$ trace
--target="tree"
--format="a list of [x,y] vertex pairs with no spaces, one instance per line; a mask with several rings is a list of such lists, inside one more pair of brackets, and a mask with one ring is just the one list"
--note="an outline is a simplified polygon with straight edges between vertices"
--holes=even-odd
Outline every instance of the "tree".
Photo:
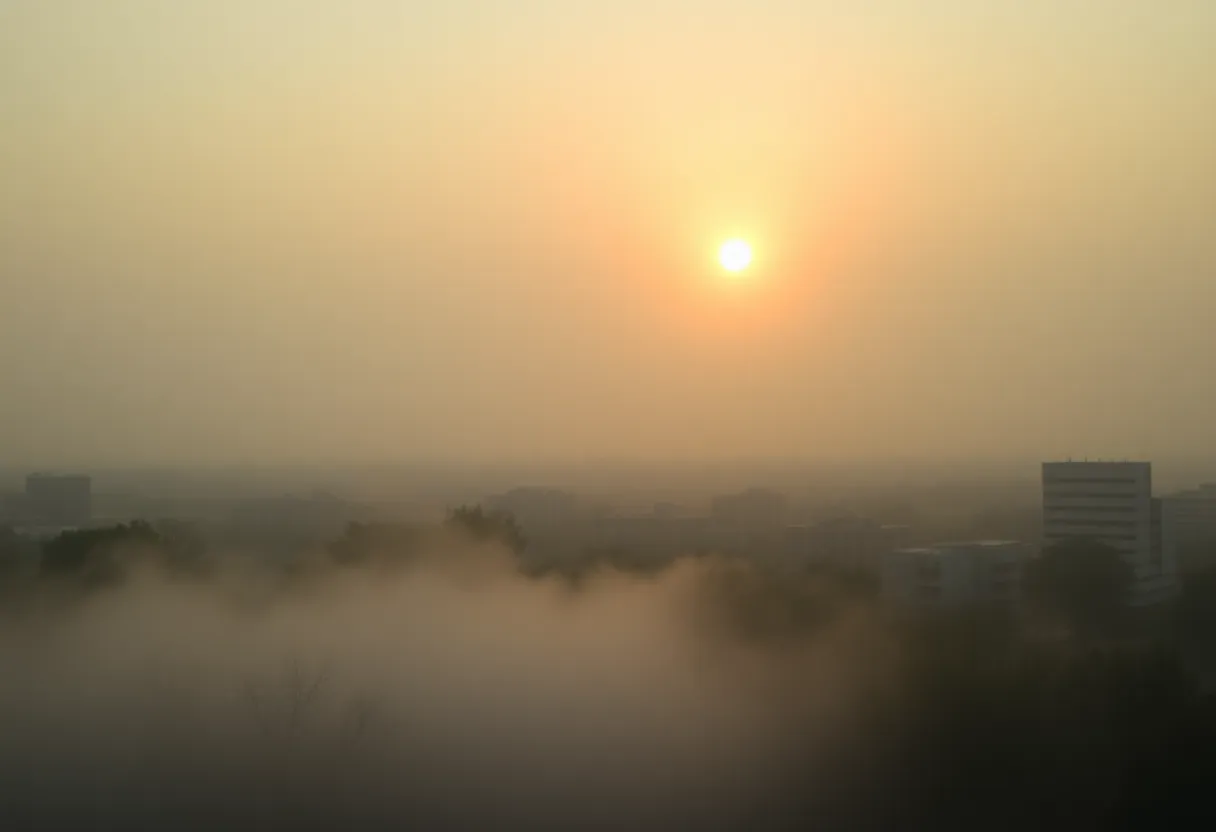
[[1117,631],[1125,620],[1130,588],[1135,573],[1117,550],[1099,541],[1078,538],[1051,546],[1029,564],[1025,572],[1024,589],[1027,599],[1042,610],[1068,622],[1079,635],[1088,636],[1109,635]]
[[387,562],[411,557],[420,553],[424,542],[424,535],[418,527],[402,524],[349,522],[342,536],[328,545],[328,550],[332,558],[341,564],[350,566],[367,563],[374,560]]
[[830,562],[811,564],[806,570],[806,575],[820,581],[852,599],[865,600],[877,598],[880,588],[880,580],[878,574],[864,567],[844,565]]
[[5,580],[25,573],[27,566],[33,559],[31,555],[32,544],[10,527],[0,527],[0,580]]
[[517,555],[521,554],[527,548],[527,541],[521,528],[512,514],[508,512],[494,511],[487,512],[481,505],[457,507],[449,512],[445,525],[480,542],[497,542],[504,545]]
[[199,526],[190,522],[170,519],[159,521],[157,527],[166,557],[168,567],[177,573],[194,574],[204,574],[210,565],[207,560],[207,541]]
[[1184,645],[1206,663],[1209,668],[1216,668],[1216,567],[1187,574],[1182,586],[1182,591],[1175,612],[1178,635]]
[[127,561],[134,556],[151,554],[162,558],[165,553],[165,540],[151,525],[143,520],[111,527],[66,531],[43,544],[41,567],[43,573],[78,577],[93,582],[106,582],[121,578]]

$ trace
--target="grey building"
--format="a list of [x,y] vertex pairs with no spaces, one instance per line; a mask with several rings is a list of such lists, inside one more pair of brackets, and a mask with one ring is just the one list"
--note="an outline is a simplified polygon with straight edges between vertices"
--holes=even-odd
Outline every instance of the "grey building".
[[68,527],[86,525],[92,520],[92,480],[89,476],[40,474],[28,475],[26,482],[24,508],[28,522],[36,525]]
[[1177,547],[1179,572],[1184,573],[1216,568],[1216,483],[1206,483],[1195,489],[1166,496],[1162,500],[1163,519]]
[[1177,592],[1176,553],[1161,501],[1153,498],[1151,462],[1066,461],[1044,463],[1042,469],[1044,546],[1048,547],[1074,539],[1096,540],[1118,551],[1135,572],[1130,602],[1133,606],[1144,606],[1172,598]]
[[882,595],[886,599],[911,605],[941,607],[979,605],[1013,605],[1020,599],[1022,571],[1029,551],[1028,545],[1013,541],[977,541],[935,544],[931,546],[896,550],[882,556],[880,574]]
[[835,517],[810,525],[788,527],[786,534],[788,553],[793,562],[807,565],[826,564],[874,570],[879,568],[881,555],[906,546],[909,529],[905,526],[885,525],[865,517]]

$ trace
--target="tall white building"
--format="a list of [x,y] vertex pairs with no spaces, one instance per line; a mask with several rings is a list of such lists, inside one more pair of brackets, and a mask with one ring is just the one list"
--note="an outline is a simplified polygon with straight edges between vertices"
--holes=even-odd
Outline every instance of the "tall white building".
[[1078,538],[1097,540],[1119,551],[1134,571],[1134,581],[1129,602],[1136,606],[1149,605],[1172,597],[1178,588],[1174,548],[1168,525],[1164,520],[1161,501],[1153,499],[1151,462],[1044,462],[1042,469],[1044,545],[1049,546]]

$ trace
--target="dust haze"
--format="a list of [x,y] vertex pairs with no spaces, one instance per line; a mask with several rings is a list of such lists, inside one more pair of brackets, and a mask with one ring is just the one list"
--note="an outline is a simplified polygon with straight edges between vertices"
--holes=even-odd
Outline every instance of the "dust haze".
[[828,587],[806,587],[817,615],[794,617],[784,592],[749,567],[721,560],[679,561],[651,580],[604,570],[577,583],[521,577],[503,552],[449,540],[404,569],[344,571],[322,566],[287,584],[269,573],[233,565],[207,581],[175,581],[149,571],[134,575],[120,588],[82,599],[42,596],[6,613],[0,651],[5,672],[0,686],[5,740],[0,756],[0,793],[9,813],[48,828],[58,823],[230,826],[241,828],[337,828],[348,823],[396,828],[735,828],[753,821],[776,822],[800,793],[788,779],[795,768],[847,741],[850,714],[884,676],[890,653],[868,609],[843,605]]
[[[928,2],[352,0],[0,0],[0,829],[585,830],[1119,829],[1216,826],[1216,384],[1211,383],[1216,278],[1216,1],[1010,0]],[[1140,460],[1051,478],[1044,460]],[[733,272],[717,256],[726,240],[746,242],[750,263]]]
[[[612,4],[451,0],[443,6],[379,0],[223,0],[168,6],[143,0],[8,0],[0,5],[0,96],[8,127],[0,137],[0,380],[8,394],[0,457],[29,466],[453,461],[566,462],[587,457],[698,460],[732,456],[863,460],[1049,456],[1098,450],[1118,457],[1183,457],[1209,444],[1216,395],[1189,372],[1209,353],[1216,264],[1210,217],[1216,190],[1216,5],[1175,0],[1166,14],[1146,0],[829,3],[622,0]],[[747,237],[756,253],[746,281],[724,284],[715,250],[731,236]]]

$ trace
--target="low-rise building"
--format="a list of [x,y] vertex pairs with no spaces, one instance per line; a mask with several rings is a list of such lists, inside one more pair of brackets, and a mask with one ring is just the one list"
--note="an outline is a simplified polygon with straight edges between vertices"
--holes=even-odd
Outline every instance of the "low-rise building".
[[568,526],[578,519],[578,500],[573,494],[557,489],[537,487],[520,487],[489,498],[487,502],[490,508],[511,513],[520,524],[531,532],[547,528]]
[[886,553],[903,547],[907,544],[908,527],[882,524],[868,518],[847,516],[828,519],[811,525],[790,526],[786,533],[788,558],[793,563],[803,565],[829,564],[851,568],[860,568],[877,571],[880,559]]
[[92,518],[92,480],[89,476],[69,475],[31,474],[26,478],[24,506],[27,521],[32,524],[71,527],[87,525]]
[[752,488],[741,492],[716,496],[712,499],[710,515],[715,523],[751,532],[769,532],[782,529],[786,525],[789,512],[787,500],[782,494],[766,489]]
[[882,556],[880,569],[881,591],[884,598],[891,601],[916,605],[935,606],[951,606],[1013,604],[1020,599],[1022,570],[1031,550],[1027,544],[1014,541],[976,541],[938,544],[930,546],[895,550]]
[[1189,491],[1180,492],[1162,498],[1163,521],[1176,549],[1179,571],[1184,573],[1216,568],[1216,483],[1208,483]]
[[715,522],[711,518],[702,516],[668,516],[649,514],[645,515],[604,517],[595,522],[593,537],[593,547],[601,549],[625,551],[659,557],[675,557],[694,554],[713,554],[734,555],[747,553],[748,540],[744,532]]

